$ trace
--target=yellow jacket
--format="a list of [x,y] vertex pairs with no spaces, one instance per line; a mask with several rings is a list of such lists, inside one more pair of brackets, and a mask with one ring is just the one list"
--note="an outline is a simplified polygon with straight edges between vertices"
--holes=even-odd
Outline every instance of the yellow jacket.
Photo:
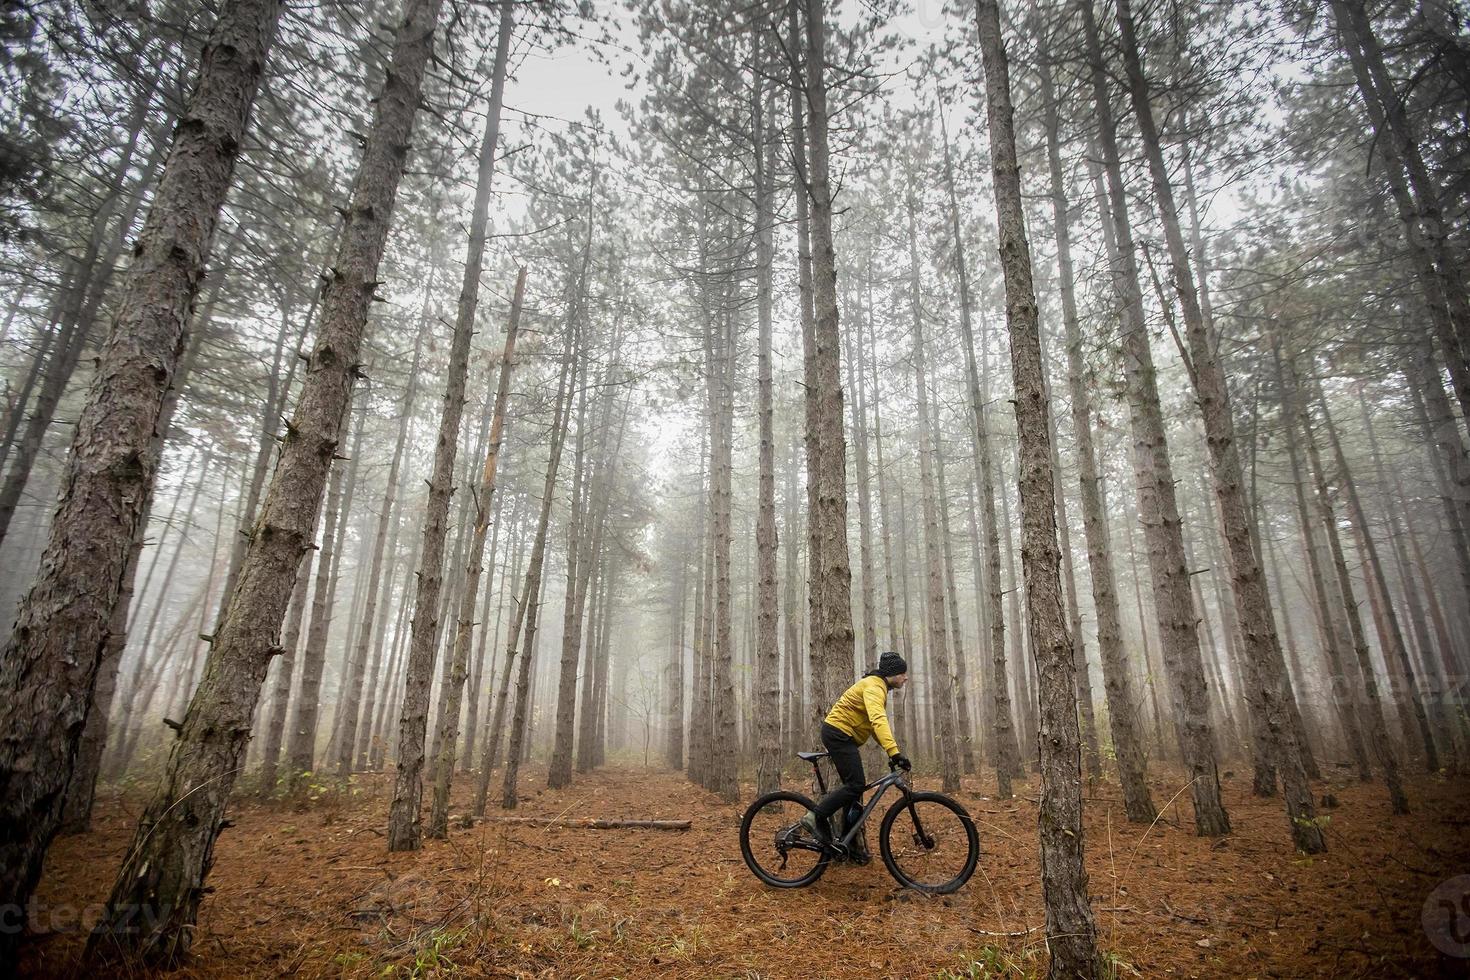
[[836,702],[826,717],[825,722],[852,737],[858,745],[865,744],[871,735],[891,758],[900,753],[886,716],[886,701],[888,686],[884,678],[876,676],[866,676],[848,688]]

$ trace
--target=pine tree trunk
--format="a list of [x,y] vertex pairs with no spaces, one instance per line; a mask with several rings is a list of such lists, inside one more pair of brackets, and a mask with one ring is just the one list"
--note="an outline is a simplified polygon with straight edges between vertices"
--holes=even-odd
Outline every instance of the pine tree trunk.
[[[572,395],[578,384],[579,373],[573,367],[581,336],[574,311],[568,319],[567,346],[562,362],[540,515],[530,557],[521,604],[513,624],[506,659],[506,674],[516,662],[516,646],[521,640],[520,632],[524,624],[524,641],[518,668],[517,691],[507,744],[501,804],[506,810],[518,806],[517,781],[525,740],[531,690],[530,679],[541,593],[546,540],[555,493],[556,481],[567,430]],[[487,741],[481,775],[482,787],[477,804],[477,814],[485,810],[485,789],[495,756],[504,704],[503,696],[497,707],[495,724]]]
[[1466,425],[1470,427],[1470,303],[1463,256],[1453,245],[1441,208],[1441,192],[1430,175],[1409,123],[1405,106],[1385,68],[1382,53],[1363,0],[1332,0],[1330,5],[1375,135],[1374,145],[1387,162],[1387,173],[1405,230],[1405,236],[1420,277],[1432,323],[1440,340]]
[[518,653],[529,656],[530,642],[522,646],[521,639],[531,605],[537,599],[544,560],[545,543],[554,493],[556,470],[559,466],[572,393],[578,384],[572,368],[577,342],[575,309],[566,326],[567,345],[562,357],[555,397],[547,475],[541,499],[540,511],[527,564],[525,583],[513,614],[506,642],[506,652],[492,720],[484,741],[476,793],[475,816],[483,815],[487,806],[490,777],[498,759],[512,673],[524,673],[517,662]]
[[598,722],[597,709],[597,677],[600,666],[598,659],[598,631],[607,601],[607,584],[604,575],[606,561],[598,561],[595,581],[591,582],[591,607],[587,622],[586,648],[587,654],[580,691],[580,710],[576,740],[576,767],[578,772],[589,773],[596,767],[596,750]]
[[[296,792],[312,775],[316,750],[321,689],[326,657],[326,645],[335,604],[335,572],[338,555],[339,523],[345,523],[346,512],[343,488],[345,467],[334,461],[327,487],[321,541],[318,552],[317,573],[312,595],[311,618],[302,654],[302,677],[292,717],[287,752],[288,765],[287,792]],[[344,415],[343,428],[348,420]]]
[[[859,552],[863,624],[860,663],[875,664],[878,659],[876,600],[872,551],[872,516],[866,398],[866,374],[859,348],[854,341],[851,319],[859,319],[856,334],[860,339],[864,332],[860,317],[851,317],[843,329],[844,352],[847,383],[853,394],[850,406],[850,416],[853,433],[855,476],[859,510]],[[865,315],[871,319],[873,309],[869,305]]]
[[[1357,602],[1354,595],[1323,466],[1314,436],[1309,407],[1302,396],[1294,365],[1287,365],[1285,398],[1292,407],[1303,435],[1316,490],[1316,500],[1320,524],[1325,533],[1352,645],[1359,670],[1362,694],[1367,707],[1368,736],[1384,774],[1394,814],[1408,814],[1408,802],[1402,786],[1396,750],[1389,738],[1382,705]],[[1349,705],[1347,710],[1352,711],[1356,705]]]
[[[403,405],[400,410],[398,431],[386,478],[384,496],[377,515],[370,565],[365,582],[366,601],[360,618],[354,616],[355,640],[345,661],[345,670],[339,689],[338,714],[341,720],[334,740],[336,777],[345,782],[352,773],[357,755],[359,716],[363,715],[362,696],[370,653],[376,662],[382,651],[382,628],[378,618],[380,596],[385,597],[392,585],[384,576],[385,561],[396,561],[399,513],[397,508],[401,470],[409,424],[415,410],[423,342],[428,334],[436,266],[430,268],[409,367]],[[365,716],[370,721],[373,706],[370,701]]]
[[734,378],[736,351],[735,317],[731,314],[733,283],[727,281],[725,301],[717,318],[708,325],[715,334],[710,343],[718,346],[711,383],[717,410],[711,485],[714,510],[714,646],[710,757],[710,789],[731,804],[738,799],[737,764],[738,740],[732,738],[737,732],[734,678],[733,593],[731,580]]
[[[409,0],[374,116],[347,219],[348,227],[323,299],[320,332],[294,418],[288,426],[274,476],[231,599],[213,641],[209,657],[157,793],[140,820],[137,835],[110,898],[107,916],[88,946],[94,956],[113,949],[171,962],[188,952],[217,837],[227,824],[223,814],[249,739],[249,725],[271,657],[280,653],[278,635],[302,554],[308,549],[321,495],[358,368],[358,356],[408,148],[442,0]],[[136,930],[135,914],[140,907],[158,912],[148,929]]]
[[785,698],[783,708],[784,748],[789,754],[802,749],[812,737],[803,706],[803,677],[801,666],[805,658],[805,649],[802,642],[802,618],[800,560],[800,543],[803,537],[799,532],[801,516],[797,483],[799,435],[793,426],[787,459],[784,496],[785,525],[784,654]]
[[[591,552],[593,533],[591,511],[592,490],[588,456],[587,388],[578,391],[577,433],[571,477],[570,510],[567,521],[566,572],[561,655],[558,672],[555,725],[548,783],[550,788],[562,788],[571,783],[574,766],[578,665],[581,654],[589,584],[594,563]],[[580,373],[586,373],[588,356],[585,347],[580,353]],[[612,400],[604,396],[603,432]],[[590,689],[590,673],[584,672],[584,692]],[[583,694],[583,719],[585,723],[588,698]],[[590,666],[592,644],[588,643],[588,662]],[[591,219],[589,202],[589,229]]]
[[[89,830],[96,786],[107,741],[110,712],[123,652],[129,637],[130,614],[134,607],[134,584],[151,516],[154,488],[150,486],[146,503],[141,514],[105,643],[96,686],[69,783],[60,831],[64,833],[81,833]],[[191,374],[200,343],[197,333],[189,339],[187,350],[178,367],[174,384],[166,395],[158,426],[155,449],[161,460],[163,448],[173,435],[173,421],[184,382]]]
[[916,201],[911,191],[907,197],[907,222],[911,331],[919,436],[919,453],[924,531],[925,564],[927,571],[927,636],[932,672],[928,678],[938,722],[939,749],[943,791],[953,793],[960,789],[960,763],[957,742],[948,643],[943,566],[931,426],[923,317],[919,286]]
[[1112,279],[1123,300],[1123,351],[1134,443],[1135,476],[1140,520],[1144,526],[1159,632],[1174,714],[1194,805],[1196,832],[1202,836],[1218,836],[1229,832],[1230,822],[1220,799],[1220,787],[1212,735],[1207,717],[1207,695],[1175,490],[1150,342],[1144,315],[1133,237],[1128,217],[1114,121],[1107,91],[1105,69],[1090,0],[1080,2],[1091,65],[1094,100],[1104,155],[1117,260]]
[[997,2],[977,0],[977,24],[984,71],[1000,255],[1005,284],[1019,446],[1023,569],[1031,646],[1036,660],[1040,701],[1038,741],[1042,782],[1039,825],[1047,940],[1051,957],[1050,978],[1092,978],[1100,973],[1094,921],[1087,894],[1082,815],[1080,750],[1076,704],[1075,658],[1063,611],[1049,423],[1030,250],[1026,237],[1007,63]]
[[[524,293],[526,270],[522,267],[517,274],[494,404],[488,448],[474,502],[476,517],[467,565],[467,577],[462,596],[452,648],[451,690],[447,708],[442,717],[439,741],[441,748],[434,767],[434,793],[428,836],[438,838],[447,838],[449,800],[457,741],[461,699],[474,627],[474,614],[482,571],[486,538],[496,486],[498,466]],[[507,1],[502,8],[502,52],[508,48],[510,6]]]
[[1289,711],[1284,664],[1265,580],[1253,543],[1252,520],[1247,500],[1225,374],[1217,355],[1218,341],[1206,325],[1181,228],[1134,31],[1130,0],[1118,0],[1116,9],[1130,93],[1140,132],[1173,268],[1174,287],[1180,303],[1188,339],[1190,372],[1204,422],[1221,525],[1228,555],[1232,595],[1244,645],[1248,677],[1246,701],[1254,710],[1253,723],[1265,726],[1269,765],[1280,773],[1289,826],[1297,848],[1308,854],[1326,850],[1325,838],[1315,820],[1315,807]]
[[997,771],[998,796],[1008,799],[1012,794],[1010,779],[1020,771],[1020,755],[1012,720],[1006,653],[1005,619],[1000,581],[1000,544],[987,414],[980,381],[970,309],[969,277],[952,164],[945,135],[945,171],[949,202],[949,217],[955,245],[956,269],[959,288],[961,337],[966,365],[969,398],[973,422],[971,433],[976,485],[980,488],[984,542],[986,601],[983,607],[977,602],[977,611],[989,623],[990,691],[988,714],[992,736],[992,759]]
[[814,387],[807,395],[817,400],[816,412],[808,421],[816,425],[818,458],[816,509],[810,519],[819,564],[810,586],[815,597],[812,635],[814,699],[824,712],[850,684],[854,635],[851,612],[850,569],[847,537],[846,447],[839,354],[840,344],[832,222],[833,210],[829,166],[824,0],[806,0],[805,41],[805,97],[809,130],[807,194],[811,211],[813,327],[812,357]]
[[[464,404],[471,343],[477,310],[487,234],[488,212],[500,118],[499,95],[503,90],[511,25],[509,4],[503,5],[492,96],[479,151],[479,166],[463,277],[449,359],[449,368],[424,522],[420,569],[414,601],[398,747],[395,789],[388,822],[389,851],[416,850],[421,846],[421,799],[429,689],[438,643],[445,539]],[[475,595],[468,596],[472,610]]]
[[[0,905],[24,908],[39,877],[43,858],[56,829],[133,540],[158,466],[154,433],[181,354],[219,211],[227,193],[281,9],[277,0],[240,0],[223,7],[203,52],[200,69],[143,228],[133,248],[133,260],[75,432],[40,571],[22,603],[0,666],[0,691],[7,709],[0,723]],[[20,931],[7,929],[0,939],[0,971],[14,963]]]
[[[756,257],[758,458],[756,544],[757,557],[755,654],[756,702],[753,706],[757,728],[756,792],[761,794],[779,789],[781,779],[780,706],[780,658],[778,624],[778,547],[775,489],[774,399],[772,364],[774,229],[774,168],[776,148],[766,118],[767,106],[775,107],[774,95],[768,102],[764,81],[754,84],[751,100],[753,119],[752,159],[754,164]],[[871,620],[871,560],[864,564],[865,610]],[[762,25],[753,27],[754,60],[763,65],[761,37]],[[864,522],[865,542],[869,540]]]
[[969,701],[970,684],[964,634],[961,622],[949,507],[950,496],[946,478],[946,463],[936,411],[933,439],[938,497],[938,513],[943,550],[946,604],[950,622],[950,632],[953,654],[951,684],[954,694],[955,715],[961,774],[977,773],[973,747],[974,740]]
[[[501,527],[515,527],[518,515],[515,504],[507,513],[504,493],[494,496],[492,509],[487,518],[491,526],[488,554],[484,559],[487,578],[480,607],[480,628],[476,642],[475,664],[469,679],[469,696],[464,727],[465,745],[459,761],[460,772],[467,774],[472,771],[480,725],[480,714],[484,693],[491,685],[492,677],[486,677],[487,651],[498,636],[503,608],[504,583],[508,580],[502,570],[497,576],[497,568],[505,567],[505,559],[500,552]],[[493,628],[490,621],[492,608],[497,613]]]
[[1369,756],[1359,723],[1356,690],[1345,665],[1347,657],[1323,570],[1323,561],[1317,540],[1317,525],[1308,508],[1296,417],[1288,396],[1289,391],[1278,345],[1273,343],[1273,363],[1281,400],[1282,427],[1292,474],[1293,489],[1309,577],[1311,581],[1322,650],[1328,666],[1330,686],[1327,693],[1335,707],[1361,780],[1368,781],[1371,777]]
[[1352,520],[1361,538],[1368,571],[1380,586],[1382,611],[1386,623],[1389,642],[1382,647],[1385,660],[1391,671],[1394,665],[1398,666],[1414,721],[1412,726],[1405,721],[1406,735],[1411,746],[1415,729],[1424,750],[1427,772],[1434,773],[1440,770],[1439,753],[1409,655],[1403,632],[1387,584],[1377,547],[1372,535],[1363,506],[1324,397],[1319,388],[1317,398],[1329,444],[1336,459],[1340,483],[1345,492]]

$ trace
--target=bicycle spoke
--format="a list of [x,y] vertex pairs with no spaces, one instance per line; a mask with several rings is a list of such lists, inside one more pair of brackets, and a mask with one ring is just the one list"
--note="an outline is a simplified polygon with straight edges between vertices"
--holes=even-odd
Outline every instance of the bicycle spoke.
[[970,860],[970,832],[959,815],[940,803],[930,800],[916,800],[901,811],[892,824],[889,841],[892,861],[897,871],[915,887],[927,890],[942,890],[966,875]]
[[791,801],[773,799],[752,815],[749,826],[749,842],[750,854],[765,875],[777,882],[793,882],[809,876],[821,858],[815,840],[809,829],[803,826],[800,821],[808,812],[805,808]]

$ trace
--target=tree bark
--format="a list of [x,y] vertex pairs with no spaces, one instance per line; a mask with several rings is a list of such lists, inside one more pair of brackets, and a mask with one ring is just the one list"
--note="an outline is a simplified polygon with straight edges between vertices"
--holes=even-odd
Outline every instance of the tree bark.
[[1026,236],[1008,71],[997,2],[977,0],[977,22],[985,79],[1000,256],[1005,285],[1019,445],[1023,570],[1031,645],[1037,666],[1040,707],[1038,738],[1042,783],[1039,824],[1047,941],[1051,956],[1050,978],[1094,977],[1100,973],[1094,921],[1087,894],[1082,815],[1080,749],[1076,703],[1075,658],[1063,611],[1049,424],[1030,251]]
[[989,650],[992,666],[989,679],[991,708],[989,712],[993,759],[997,772],[998,796],[1008,799],[1012,794],[1010,779],[1020,771],[1020,754],[1013,725],[1006,658],[1005,620],[1000,575],[1001,554],[987,413],[979,375],[971,315],[969,276],[952,165],[945,137],[945,162],[950,222],[955,245],[956,271],[959,289],[961,338],[964,351],[972,422],[971,433],[976,485],[980,490],[984,541],[986,604],[976,610],[989,623]]
[[[1315,440],[1309,408],[1301,392],[1294,365],[1288,365],[1286,398],[1292,407],[1303,435],[1316,490],[1316,501],[1320,523],[1325,532],[1341,600],[1359,670],[1362,694],[1367,707],[1368,735],[1383,771],[1390,798],[1392,811],[1396,814],[1408,814],[1408,802],[1402,786],[1396,751],[1388,735],[1383,709],[1357,602],[1354,595],[1319,449]],[[1342,692],[1356,701],[1357,686],[1349,685],[1353,690]],[[1349,705],[1348,711],[1356,710],[1357,705]]]
[[576,387],[577,379],[572,370],[577,342],[575,306],[567,321],[567,345],[562,357],[555,397],[547,475],[540,501],[540,508],[521,597],[514,612],[507,639],[504,665],[491,724],[484,740],[476,794],[475,813],[482,816],[486,808],[490,778],[498,757],[512,671],[525,674],[517,662],[517,653],[528,652],[530,645],[521,646],[521,636],[531,604],[537,601],[544,560],[545,544],[554,498],[556,471],[559,466],[572,393]]
[[1438,750],[1419,688],[1397,612],[1392,601],[1382,563],[1354,480],[1324,396],[1319,388],[1317,398],[1329,444],[1336,460],[1340,483],[1347,499],[1352,521],[1357,526],[1362,542],[1367,567],[1364,573],[1371,572],[1370,590],[1374,579],[1380,587],[1381,603],[1389,640],[1382,650],[1387,666],[1398,665],[1415,725],[1404,724],[1411,745],[1415,729],[1424,750],[1427,772],[1434,773],[1441,769]]
[[809,130],[808,165],[806,192],[811,207],[812,285],[814,320],[812,360],[815,386],[807,395],[817,401],[815,415],[807,420],[817,428],[817,508],[810,517],[819,565],[810,586],[817,600],[813,605],[812,636],[814,699],[825,711],[850,683],[854,634],[851,611],[850,568],[847,537],[846,446],[840,366],[840,344],[832,222],[833,210],[829,165],[824,0],[806,0],[805,40],[806,71],[804,92]]
[[[154,433],[181,354],[220,209],[226,196],[281,10],[278,0],[237,0],[222,9],[203,51],[199,73],[175,135],[148,217],[137,240],[121,299],[75,432],[40,571],[22,603],[0,665],[0,690],[7,708],[0,725],[0,904],[24,909],[39,877],[43,858],[56,829],[131,548],[158,464]],[[7,930],[0,938],[0,971],[15,962],[19,931]]]
[[[774,145],[766,119],[767,99],[764,82],[756,81],[751,98],[753,125],[752,155],[756,195],[755,220],[756,253],[758,461],[756,544],[757,555],[756,654],[757,702],[754,706],[758,738],[756,776],[758,795],[779,789],[781,773],[778,607],[778,548],[775,490],[774,402],[772,368],[774,226],[773,184]],[[763,64],[761,42],[764,25],[758,22],[752,27],[755,64]],[[871,564],[864,567],[864,581],[868,597],[865,607],[871,619]]]
[[1143,72],[1129,0],[1118,0],[1116,9],[1128,83],[1170,255],[1174,288],[1179,300],[1188,338],[1190,374],[1203,418],[1221,524],[1228,555],[1231,587],[1247,665],[1246,702],[1254,708],[1253,724],[1264,725],[1270,766],[1279,771],[1290,829],[1297,848],[1308,854],[1326,850],[1325,838],[1315,820],[1315,806],[1289,710],[1285,665],[1262,569],[1253,544],[1253,521],[1248,505],[1225,374],[1217,353],[1219,342],[1205,322],[1150,99],[1149,87]]
[[1323,560],[1317,539],[1317,524],[1308,508],[1297,427],[1297,418],[1289,397],[1291,391],[1284,371],[1278,342],[1272,344],[1273,364],[1281,399],[1281,419],[1292,476],[1293,490],[1317,617],[1322,649],[1330,673],[1328,693],[1340,721],[1361,780],[1368,781],[1371,777],[1369,757],[1359,723],[1354,685],[1345,667],[1346,654],[1323,571]]
[[911,329],[919,437],[919,454],[927,582],[928,643],[932,672],[928,680],[938,718],[938,736],[943,791],[953,793],[960,789],[960,764],[956,735],[945,604],[942,549],[936,492],[922,306],[920,301],[917,235],[917,204],[911,190],[906,197]]
[[1212,734],[1207,717],[1207,696],[1175,490],[1153,360],[1145,319],[1132,230],[1128,217],[1114,120],[1106,84],[1106,73],[1090,0],[1081,0],[1094,94],[1109,192],[1117,262],[1113,271],[1114,285],[1123,300],[1123,351],[1134,443],[1135,476],[1140,520],[1144,526],[1164,663],[1169,682],[1173,711],[1194,805],[1196,831],[1201,837],[1228,834],[1230,823],[1220,798],[1220,787]]
[[[468,557],[466,577],[452,649],[451,691],[447,708],[442,718],[439,740],[441,749],[434,766],[434,793],[428,836],[439,838],[447,837],[449,797],[454,766],[462,694],[474,626],[474,613],[482,570],[486,537],[495,491],[517,337],[525,287],[526,271],[523,267],[517,275],[494,403],[488,449],[474,503],[476,519]],[[502,36],[509,35],[510,5],[507,1],[502,9]]]
[[[271,657],[279,653],[278,634],[303,552],[309,547],[315,516],[358,368],[358,356],[404,166],[442,0],[409,0],[374,116],[347,216],[347,228],[323,299],[320,332],[294,418],[288,426],[274,476],[232,596],[213,641],[200,686],[192,700],[159,789],[140,820],[138,832],[109,899],[108,911],[88,947],[94,956],[114,949],[169,963],[187,953],[195,934],[194,924],[233,783],[248,744],[250,722]],[[135,915],[140,907],[156,912],[146,929],[137,930]]]
[[[564,446],[571,399],[578,382],[578,372],[572,367],[580,337],[575,313],[568,319],[567,346],[562,361],[541,510],[528,567],[522,600],[513,623],[506,658],[506,674],[516,662],[516,649],[524,625],[524,643],[518,669],[517,694],[511,723],[503,778],[502,807],[510,810],[518,806],[517,783],[531,693],[530,674],[539,609],[546,540],[555,495],[556,479]],[[486,742],[479,797],[476,812],[482,814],[485,808],[485,792],[499,740],[500,721],[503,716],[504,692],[502,687],[502,700],[497,706],[495,723]]]

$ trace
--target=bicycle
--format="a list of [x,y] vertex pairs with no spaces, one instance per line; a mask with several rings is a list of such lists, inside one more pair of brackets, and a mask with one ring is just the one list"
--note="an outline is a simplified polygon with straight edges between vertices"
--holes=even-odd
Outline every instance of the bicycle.
[[[891,772],[864,786],[864,793],[877,789],[844,833],[827,844],[814,835],[800,820],[816,806],[810,798],[784,789],[766,794],[752,802],[741,819],[740,840],[742,855],[750,870],[765,884],[780,888],[802,888],[820,879],[833,859],[850,856],[853,842],[889,788],[897,787],[901,796],[885,813],[879,828],[879,850],[889,873],[903,886],[929,894],[949,894],[961,888],[975,872],[980,850],[977,830],[968,812],[956,801],[940,793],[913,790],[904,771],[891,767]],[[813,766],[819,791],[825,794],[827,788],[818,764],[827,752],[797,752],[797,756]]]

